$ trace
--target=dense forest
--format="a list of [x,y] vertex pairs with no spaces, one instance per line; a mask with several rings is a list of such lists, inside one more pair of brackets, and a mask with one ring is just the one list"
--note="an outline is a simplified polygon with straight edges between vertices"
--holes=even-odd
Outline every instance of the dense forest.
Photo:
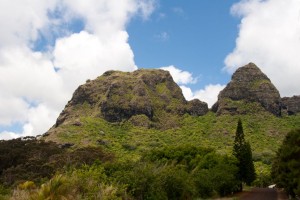
[[[29,137],[0,142],[0,178],[1,182],[0,189],[0,199],[119,199],[187,199],[204,198],[229,195],[241,190],[241,186],[254,184],[255,175],[252,157],[251,147],[244,137],[242,123],[239,119],[237,126],[235,138],[232,151],[229,155],[217,153],[214,149],[192,145],[179,145],[153,149],[144,153],[138,161],[117,159],[114,154],[106,152],[102,147],[88,147],[73,149],[67,145],[63,146]],[[294,197],[299,194],[299,168],[300,130],[289,132],[278,152],[273,166],[274,181]]]

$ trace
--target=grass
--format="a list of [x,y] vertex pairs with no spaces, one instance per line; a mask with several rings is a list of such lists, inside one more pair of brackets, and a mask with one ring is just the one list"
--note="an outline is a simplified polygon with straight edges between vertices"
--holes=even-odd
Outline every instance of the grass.
[[[133,126],[129,121],[118,123],[109,123],[102,118],[88,117],[80,117],[81,126],[75,126],[70,124],[59,127],[55,136],[50,136],[56,141],[74,143],[74,148],[82,146],[93,146],[102,145],[107,151],[112,152],[120,159],[130,159],[135,160],[139,159],[141,154],[149,149],[171,145],[190,144],[198,146],[215,148],[220,154],[230,154],[232,150],[232,146],[238,119],[242,119],[246,141],[250,141],[257,170],[267,170],[269,173],[269,167],[275,154],[283,139],[288,131],[297,127],[300,121],[300,115],[292,116],[284,116],[279,118],[267,112],[260,112],[247,115],[222,115],[218,116],[214,113],[210,112],[204,116],[196,117],[188,115],[184,115],[180,120],[176,119],[180,124],[168,129],[159,129]],[[174,122],[171,117],[169,122],[163,122],[169,126]]]

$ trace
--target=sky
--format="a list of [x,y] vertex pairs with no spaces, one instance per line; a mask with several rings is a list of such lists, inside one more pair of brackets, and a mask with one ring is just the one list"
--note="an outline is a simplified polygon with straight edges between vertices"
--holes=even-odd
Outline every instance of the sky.
[[210,108],[217,100],[217,96],[230,80],[232,74],[237,68],[253,61],[268,76],[279,91],[282,96],[300,95],[300,0],[191,0],[187,1],[179,0],[0,0],[0,139],[9,139],[22,136],[33,136],[44,133],[52,126],[77,87],[89,79],[94,79],[109,70],[133,71],[140,68],[159,68],[169,70],[174,80],[181,88],[187,100],[197,98],[208,103]]

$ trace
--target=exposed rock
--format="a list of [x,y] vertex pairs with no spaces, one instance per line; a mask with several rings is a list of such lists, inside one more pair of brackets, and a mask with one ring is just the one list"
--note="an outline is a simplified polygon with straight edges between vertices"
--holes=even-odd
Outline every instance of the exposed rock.
[[108,140],[99,139],[98,141],[97,139],[97,143],[100,145],[108,146],[110,143]]
[[62,143],[64,144],[61,144],[60,143],[59,148],[66,149],[64,148],[69,148],[75,145],[72,143]]
[[132,151],[136,149],[137,147],[133,145],[125,143],[126,144],[122,144],[122,146],[125,150]]
[[104,136],[105,136],[105,132],[103,131],[99,131],[99,135]]
[[299,96],[287,97],[282,98],[282,107],[284,111],[285,109],[288,114],[289,115],[293,115],[299,113],[300,113],[300,94]]
[[208,107],[207,103],[201,101],[197,99],[196,99],[189,101],[187,106],[187,110],[185,111],[191,115],[196,116],[200,116],[205,115],[208,111]]
[[79,86],[74,93],[72,98],[65,107],[58,118],[55,127],[65,124],[73,124],[79,127],[78,118],[84,116],[101,117],[110,122],[119,122],[131,119],[132,123],[140,126],[149,127],[154,122],[160,122],[164,118],[168,118],[168,115],[182,115],[186,113],[197,116],[206,114],[208,110],[207,104],[198,100],[186,101],[179,86],[173,80],[169,72],[162,70],[148,70],[143,69],[132,72],[108,71],[101,76],[94,80],[89,80],[83,85]]
[[249,64],[239,68],[233,75],[231,80],[229,84],[220,92],[218,96],[218,100],[212,108],[213,111],[217,112],[217,114],[223,114],[227,113],[234,114],[245,114],[244,112],[252,111],[256,112],[259,107],[261,107],[277,116],[281,116],[281,100],[280,95],[278,91],[275,86],[271,83],[270,79],[253,63],[249,63]]
[[149,118],[145,115],[135,115],[133,116],[128,120],[132,123],[130,124],[134,124],[132,125],[142,127],[149,128],[150,128],[152,124],[152,123]]
[[82,123],[80,121],[76,121],[72,124],[75,126],[82,126]]

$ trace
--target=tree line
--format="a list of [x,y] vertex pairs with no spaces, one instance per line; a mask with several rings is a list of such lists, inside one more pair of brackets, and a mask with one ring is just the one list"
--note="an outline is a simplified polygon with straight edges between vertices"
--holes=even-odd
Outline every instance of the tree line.
[[26,199],[42,199],[57,195],[61,198],[82,199],[96,199],[100,198],[115,199],[182,199],[208,198],[215,196],[225,196],[242,190],[243,183],[250,185],[255,178],[255,174],[250,144],[245,139],[241,120],[238,121],[232,155],[220,155],[214,149],[190,145],[171,146],[156,148],[142,154],[138,161],[117,159],[112,153],[105,152],[101,147],[88,147],[77,149],[63,148],[54,143],[41,141],[34,138],[9,140],[0,142],[0,179],[2,183],[0,187],[0,199],[1,197],[1,188],[15,188],[12,195],[21,194]]

